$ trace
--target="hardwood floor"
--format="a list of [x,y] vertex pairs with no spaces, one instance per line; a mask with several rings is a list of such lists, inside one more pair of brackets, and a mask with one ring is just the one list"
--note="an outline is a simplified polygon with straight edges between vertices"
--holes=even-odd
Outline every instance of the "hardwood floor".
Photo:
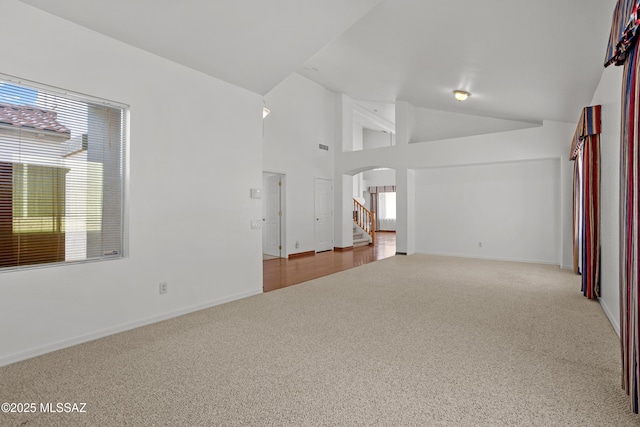
[[396,232],[376,232],[375,244],[341,251],[329,251],[287,259],[282,258],[263,261],[263,291],[267,292],[303,282],[389,257],[394,256],[396,251]]

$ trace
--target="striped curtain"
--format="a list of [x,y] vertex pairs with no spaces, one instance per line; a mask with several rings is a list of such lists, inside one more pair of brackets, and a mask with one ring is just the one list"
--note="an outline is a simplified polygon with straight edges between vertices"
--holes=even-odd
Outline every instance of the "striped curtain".
[[582,274],[582,292],[587,298],[596,299],[600,294],[600,145],[601,119],[601,106],[597,105],[584,108],[581,117],[574,135],[570,155],[570,159],[575,161],[574,170],[573,226],[574,232],[574,272]]
[[637,36],[639,26],[638,13],[640,0],[619,0],[614,11],[611,32],[604,65],[624,65],[623,75],[620,165],[621,170],[620,191],[620,332],[622,375],[622,386],[630,396],[632,411],[638,414],[639,404],[640,353],[639,318],[640,314],[639,283],[639,257],[640,245],[639,230],[639,166],[638,155],[640,136],[638,114],[640,112],[639,55]]

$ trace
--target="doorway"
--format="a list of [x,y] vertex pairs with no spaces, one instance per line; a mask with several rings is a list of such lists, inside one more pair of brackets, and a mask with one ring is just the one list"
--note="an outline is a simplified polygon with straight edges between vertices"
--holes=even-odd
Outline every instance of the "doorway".
[[333,235],[334,231],[333,216],[333,185],[332,180],[319,178],[315,178],[315,252],[320,252],[333,250]]
[[262,225],[263,259],[281,258],[286,251],[284,249],[284,213],[283,192],[285,177],[283,174],[263,172],[263,186]]

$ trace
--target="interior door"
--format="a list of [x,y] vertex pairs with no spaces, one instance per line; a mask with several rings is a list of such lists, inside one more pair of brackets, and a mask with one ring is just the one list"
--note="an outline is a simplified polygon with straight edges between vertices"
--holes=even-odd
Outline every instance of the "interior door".
[[320,252],[334,249],[333,248],[333,185],[331,180],[326,179],[316,178],[315,183],[315,248],[316,252]]
[[276,174],[264,174],[263,179],[263,254],[274,256],[281,257],[281,220],[282,216],[281,203],[281,176]]

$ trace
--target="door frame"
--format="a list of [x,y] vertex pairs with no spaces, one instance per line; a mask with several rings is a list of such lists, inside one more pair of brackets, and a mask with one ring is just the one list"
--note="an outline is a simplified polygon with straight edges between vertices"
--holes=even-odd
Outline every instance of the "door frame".
[[[334,248],[334,198],[334,187],[333,180],[328,178],[315,177],[314,182],[314,249],[316,253],[335,249]],[[328,200],[330,211],[329,231],[331,235],[330,243],[330,247],[319,247],[320,244],[318,236],[318,226],[317,222],[319,217],[318,212],[318,195],[317,193],[319,181],[325,181],[329,183],[331,188]]]
[[[279,220],[280,258],[287,258],[288,254],[286,244],[286,174],[275,171],[262,171],[263,183],[264,187],[264,180],[265,176],[279,175],[281,184],[279,197],[280,199],[280,209],[281,213]],[[265,202],[263,199],[262,208],[262,214],[263,222],[266,217],[265,212]],[[262,190],[263,198],[268,197],[267,191]],[[264,233],[262,238],[264,241]]]

